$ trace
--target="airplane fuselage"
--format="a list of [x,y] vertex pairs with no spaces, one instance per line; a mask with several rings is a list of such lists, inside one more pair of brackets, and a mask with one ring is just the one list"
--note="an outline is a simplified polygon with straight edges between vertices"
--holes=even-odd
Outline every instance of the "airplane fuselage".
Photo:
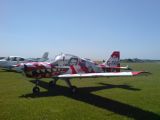
[[21,57],[17,56],[10,56],[8,57],[7,57],[3,59],[0,60],[0,67],[8,69],[11,69],[13,64],[14,65],[24,62],[25,62],[25,59]]

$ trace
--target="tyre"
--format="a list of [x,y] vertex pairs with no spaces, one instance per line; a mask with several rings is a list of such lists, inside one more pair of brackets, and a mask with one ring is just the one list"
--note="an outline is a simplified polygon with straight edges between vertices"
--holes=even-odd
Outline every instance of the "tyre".
[[39,87],[34,87],[33,90],[33,94],[39,94],[40,90]]
[[73,93],[73,94],[77,92],[77,87],[76,86],[72,86],[70,89],[71,93]]

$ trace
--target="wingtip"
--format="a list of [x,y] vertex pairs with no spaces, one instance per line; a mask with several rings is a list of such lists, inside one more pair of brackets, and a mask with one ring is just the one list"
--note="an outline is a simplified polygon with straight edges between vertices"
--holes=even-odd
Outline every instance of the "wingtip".
[[133,77],[134,76],[139,75],[148,75],[152,73],[145,71],[139,71],[137,72],[132,72]]

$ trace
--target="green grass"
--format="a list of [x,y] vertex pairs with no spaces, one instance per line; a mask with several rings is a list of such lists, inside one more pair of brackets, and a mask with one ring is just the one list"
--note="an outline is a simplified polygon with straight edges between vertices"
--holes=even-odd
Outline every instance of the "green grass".
[[32,89],[34,85],[31,79],[26,78],[19,73],[9,72],[4,71],[0,69],[0,120],[135,120],[133,119],[140,120],[149,120],[160,119],[160,64],[146,63],[134,64],[129,64],[133,69],[138,70],[146,70],[151,72],[152,74],[148,76],[130,77],[108,78],[79,79],[73,79],[72,84],[78,87],[78,93],[74,95],[71,95],[63,80],[59,80],[56,87],[48,90],[48,85],[49,79],[43,79],[40,84],[41,93],[37,96],[32,95]]

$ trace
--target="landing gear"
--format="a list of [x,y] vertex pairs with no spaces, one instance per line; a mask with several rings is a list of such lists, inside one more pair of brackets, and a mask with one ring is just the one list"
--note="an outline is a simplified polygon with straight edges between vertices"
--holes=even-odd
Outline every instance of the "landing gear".
[[[65,79],[65,81],[68,87],[69,87],[69,91],[73,94],[77,93],[77,87],[76,86],[72,86],[71,81],[70,83],[70,79]],[[40,92],[40,88],[38,87],[39,81],[37,78],[35,81],[35,85],[32,90],[33,92],[33,94],[38,95]],[[49,82],[49,87],[55,87],[56,83],[58,79],[53,79],[53,80]]]
[[39,86],[38,88],[39,80],[37,79],[35,83],[35,87],[33,87],[32,92],[33,90],[33,94],[39,94],[40,90]]
[[39,87],[35,86],[33,89],[33,94],[39,94],[40,90]]
[[70,89],[70,92],[73,94],[77,92],[77,87],[76,86],[72,86],[70,80],[71,79],[65,79],[66,84],[67,84]]
[[52,81],[49,82],[49,87],[54,87],[56,84]]
[[71,86],[70,91],[72,92],[70,93],[74,93],[73,94],[77,92],[77,87],[75,86]]
[[54,79],[53,80],[49,82],[49,87],[55,87],[56,83],[58,79],[56,78]]

